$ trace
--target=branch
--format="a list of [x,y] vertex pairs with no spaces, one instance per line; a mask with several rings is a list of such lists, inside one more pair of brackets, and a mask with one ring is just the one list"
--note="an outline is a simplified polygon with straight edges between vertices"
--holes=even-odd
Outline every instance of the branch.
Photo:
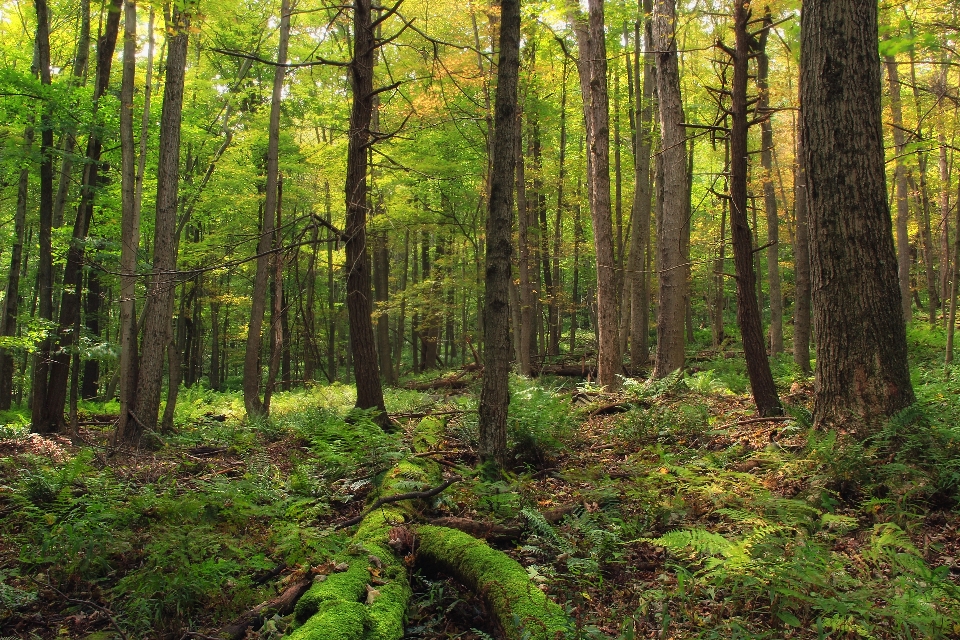
[[76,604],[83,604],[91,606],[106,615],[112,625],[116,630],[123,640],[129,640],[127,635],[117,622],[110,610],[91,601],[71,598],[51,584],[37,580],[31,576],[27,576],[36,584],[53,590],[68,602]]
[[402,493],[378,499],[360,515],[338,524],[335,528],[341,529],[358,524],[368,515],[382,505],[406,500],[419,499],[426,499],[437,495],[456,482],[462,479],[460,476],[454,476],[439,486],[425,491]]
[[349,63],[341,61],[336,61],[320,58],[310,62],[294,63],[279,63],[275,61],[265,59],[258,56],[237,51],[215,48],[209,50],[233,57],[237,57],[250,60],[271,66],[287,68],[298,68],[318,66],[327,66],[348,67]]

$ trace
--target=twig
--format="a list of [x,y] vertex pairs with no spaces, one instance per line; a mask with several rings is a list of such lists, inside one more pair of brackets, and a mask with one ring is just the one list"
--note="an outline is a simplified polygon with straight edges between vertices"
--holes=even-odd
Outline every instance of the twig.
[[461,453],[461,452],[453,450],[449,450],[445,451],[431,451],[416,453],[411,456],[415,458],[420,458],[427,457],[435,455],[457,455]]
[[71,598],[51,584],[42,582],[29,575],[30,580],[39,585],[53,590],[68,602],[76,604],[84,604],[93,607],[105,615],[106,615],[112,625],[117,631],[123,640],[129,640],[127,635],[116,621],[110,610],[91,601]]
[[401,493],[379,499],[358,516],[357,516],[337,525],[335,529],[342,529],[360,523],[365,517],[378,508],[386,504],[407,500],[420,499],[426,499],[437,495],[454,483],[462,479],[460,476],[454,476],[439,486],[425,491]]
[[448,411],[428,412],[422,412],[398,413],[388,414],[391,418],[410,419],[418,419],[431,416],[444,415],[457,415],[472,412],[476,412],[476,410],[446,410]]

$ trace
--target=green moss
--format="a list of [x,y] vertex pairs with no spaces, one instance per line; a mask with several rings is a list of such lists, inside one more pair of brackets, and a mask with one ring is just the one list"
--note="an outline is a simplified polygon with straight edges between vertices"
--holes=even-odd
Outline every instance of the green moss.
[[540,589],[532,583],[523,567],[508,556],[491,548],[485,543],[465,533],[456,530],[432,526],[420,526],[418,532],[420,541],[419,556],[426,562],[452,575],[484,598],[499,622],[508,639],[530,638],[536,640],[551,640],[564,637],[570,629],[569,619],[560,607],[548,599]]
[[323,603],[318,611],[308,622],[288,636],[288,640],[361,640],[370,624],[366,606],[358,602],[328,601]]
[[412,594],[409,582],[404,574],[403,579],[396,579],[376,588],[381,592],[372,603],[366,608],[370,621],[370,629],[366,636],[367,640],[396,640],[402,637],[404,632],[404,621],[407,604]]
[[437,417],[428,416],[420,420],[413,438],[414,451],[422,452],[437,448],[442,443],[446,426],[445,421]]
[[295,608],[295,620],[300,623],[305,621],[330,603],[343,602],[359,602],[361,597],[365,597],[366,588],[370,575],[367,570],[368,562],[366,557],[361,558],[342,554],[335,558],[334,562],[346,562],[350,565],[347,571],[331,574],[324,581],[316,583],[301,597]]

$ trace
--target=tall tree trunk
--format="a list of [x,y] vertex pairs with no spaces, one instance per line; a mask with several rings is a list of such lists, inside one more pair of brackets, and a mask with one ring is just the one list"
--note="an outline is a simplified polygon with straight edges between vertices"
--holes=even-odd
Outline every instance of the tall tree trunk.
[[732,239],[737,287],[737,314],[741,332],[748,374],[755,403],[761,416],[779,415],[782,411],[768,360],[758,303],[754,288],[756,275],[753,264],[752,236],[747,218],[748,114],[747,86],[748,66],[750,55],[750,36],[747,29],[750,16],[747,0],[736,0],[734,12],[736,45],[734,50],[726,49],[733,59],[733,73],[730,144],[731,157],[730,172],[730,191]]
[[795,202],[796,234],[794,250],[795,256],[795,274],[796,285],[795,296],[793,350],[795,364],[805,373],[811,373],[810,356],[811,316],[811,281],[809,211],[808,205],[809,195],[808,182],[804,164],[805,153],[802,127],[798,127],[795,175]]
[[[69,121],[63,136],[62,157],[58,185],[54,202],[53,217],[53,226],[58,227],[62,226],[63,216],[72,179],[73,160],[76,144],[76,126]],[[80,29],[77,39],[77,47],[71,75],[77,81],[81,83],[86,74],[90,47],[90,0],[82,0],[80,8]]]
[[[19,173],[16,209],[14,220],[14,240],[11,252],[6,292],[0,318],[0,336],[11,337],[17,335],[17,322],[20,300],[20,282],[26,219],[26,213],[28,205],[29,175],[29,168],[25,166]],[[0,410],[9,410],[12,405],[14,370],[13,350],[3,349],[0,353]],[[24,157],[30,157],[34,139],[34,129],[31,122],[25,129],[23,145]]]
[[[949,318],[947,325],[947,334],[945,360],[945,365],[950,365],[953,361],[954,342],[955,338],[958,289],[960,281],[960,205],[957,209],[955,225],[956,229],[954,244],[953,269],[950,296]],[[960,202],[960,194],[958,194],[958,202]]]
[[[91,132],[87,139],[86,157],[80,189],[80,197],[63,277],[56,350],[50,361],[45,401],[47,406],[40,420],[47,422],[46,431],[59,430],[65,428],[64,415],[70,369],[70,356],[77,341],[75,328],[81,311],[81,298],[79,294],[85,253],[85,240],[88,234],[93,214],[96,191],[101,184],[101,163],[102,141],[96,132]],[[119,31],[122,0],[112,0],[102,37],[98,41],[97,70],[93,96],[93,113],[98,113],[100,99],[108,88],[114,52]]]
[[176,240],[181,121],[189,28],[191,15],[174,6],[167,26],[168,40],[164,93],[160,127],[160,140],[158,158],[156,211],[154,241],[153,268],[145,305],[149,305],[150,312],[145,314],[141,364],[138,372],[137,393],[134,412],[137,418],[123,434],[123,440],[130,444],[139,444],[143,429],[156,430],[158,425],[164,353],[172,338],[171,334],[177,263]]
[[355,0],[354,5],[354,58],[350,65],[351,83],[353,98],[350,122],[346,182],[346,226],[347,304],[350,328],[350,341],[357,392],[356,406],[361,409],[374,409],[378,411],[375,421],[385,428],[389,426],[389,419],[386,414],[377,358],[375,337],[372,324],[372,307],[370,261],[366,246],[367,190],[367,147],[369,143],[374,93],[373,86],[373,56],[376,45],[371,16],[371,0]]
[[407,302],[407,280],[409,268],[410,246],[410,230],[406,229],[404,235],[404,250],[403,267],[400,278],[400,285],[401,299],[397,323],[396,338],[397,348],[395,356],[395,365],[394,380],[398,381],[400,376],[405,337],[406,306]]
[[939,206],[940,210],[940,297],[945,306],[950,294],[950,284],[951,263],[949,235],[950,226],[949,222],[950,206],[949,200],[950,186],[950,166],[948,162],[946,137],[942,130],[938,136],[939,152],[940,198]]
[[[529,224],[530,218],[528,210],[529,204],[526,197],[525,166],[522,147],[522,132],[516,138],[515,160],[518,231],[517,235],[520,315],[519,334],[519,374],[529,377],[532,373],[531,357],[534,341],[534,325],[533,320],[534,304],[533,284],[531,280]],[[521,132],[520,114],[518,114],[517,129]]]
[[818,427],[833,426],[860,440],[879,426],[881,421],[915,401],[908,368],[904,317],[894,265],[896,261],[885,185],[878,41],[877,5],[853,0],[808,0],[803,7],[801,26],[801,95],[805,167],[809,182],[813,306],[816,335],[816,390],[813,419]]
[[657,57],[657,90],[661,135],[661,150],[659,156],[663,178],[657,185],[658,216],[657,225],[657,264],[659,288],[659,300],[657,312],[657,346],[653,377],[662,378],[684,367],[684,343],[685,304],[689,269],[684,260],[683,242],[684,228],[688,223],[686,216],[688,187],[684,119],[680,89],[677,49],[675,32],[676,20],[676,0],[654,0],[653,13],[653,47]]
[[[40,124],[41,136],[40,159],[39,238],[38,277],[38,315],[41,320],[51,322],[53,318],[52,218],[53,208],[53,124],[49,102],[45,102],[42,109]],[[49,419],[50,411],[47,402],[47,377],[52,346],[52,338],[48,335],[42,339],[34,356],[34,366],[32,386],[32,411],[31,428],[34,433],[50,433],[55,427]],[[42,85],[51,86],[50,66],[49,13],[46,0],[35,0],[37,23],[35,50],[35,74],[39,74]]]
[[783,309],[779,265],[779,219],[773,172],[773,155],[774,145],[772,119],[769,103],[769,60],[766,51],[766,45],[772,20],[768,6],[764,11],[763,24],[758,36],[757,73],[758,98],[756,107],[758,117],[762,118],[761,125],[761,163],[763,170],[764,207],[767,225],[767,247],[766,251],[770,304],[770,354],[776,355],[784,351],[783,330]]
[[506,461],[506,424],[509,401],[509,364],[510,360],[509,317],[509,289],[511,277],[513,194],[515,161],[520,131],[517,109],[517,89],[519,70],[520,26],[520,5],[518,0],[501,0],[501,12],[497,85],[492,153],[491,186],[486,231],[484,323],[484,371],[479,408],[480,459],[496,476]]
[[562,65],[559,147],[557,186],[557,205],[554,222],[553,247],[553,286],[550,292],[549,320],[550,328],[550,343],[549,354],[558,356],[560,352],[561,325],[560,300],[561,284],[560,258],[562,243],[562,218],[565,207],[564,190],[567,133],[566,118],[567,90],[567,71],[568,67],[567,58],[563,57]]
[[932,236],[929,195],[926,177],[927,169],[927,156],[925,152],[918,151],[918,171],[920,183],[918,187],[911,178],[909,181],[918,199],[918,207],[921,217],[921,226],[920,231],[928,300],[928,321],[931,326],[936,326],[936,312],[939,306],[937,282],[934,263],[934,252]]
[[[715,264],[715,284],[716,288],[714,305],[713,334],[714,345],[719,348],[725,339],[724,316],[726,301],[725,279],[726,249],[726,233],[727,216],[730,202],[729,198],[725,198],[722,203],[721,214],[720,234],[717,260]],[[724,191],[729,194],[730,146],[729,136],[724,139]]]
[[261,228],[257,250],[256,272],[251,300],[251,316],[248,328],[243,377],[243,392],[245,409],[249,416],[263,416],[269,412],[269,408],[260,396],[261,370],[260,359],[262,340],[263,319],[265,314],[267,287],[271,269],[274,259],[270,252],[273,244],[278,195],[280,112],[285,74],[290,25],[290,0],[283,0],[281,6],[280,33],[278,47],[278,63],[274,68],[274,75],[268,134],[268,148],[266,162],[266,190]]
[[892,56],[885,56],[885,62],[889,78],[890,104],[893,121],[893,134],[896,154],[895,167],[896,201],[897,212],[896,219],[896,244],[900,297],[904,319],[908,322],[912,319],[910,271],[910,251],[908,229],[909,214],[908,171],[905,161],[906,151],[906,140],[902,110],[901,87],[896,59]]
[[[121,91],[120,129],[121,149],[121,257],[120,261],[121,279],[120,302],[120,370],[119,377],[121,409],[117,433],[125,434],[130,417],[129,412],[136,402],[136,384],[138,372],[138,335],[136,301],[136,264],[140,238],[140,210],[137,206],[136,191],[136,174],[133,123],[134,91],[136,67],[136,3],[132,0],[124,2],[124,40]],[[146,134],[141,131],[141,145],[145,145]],[[150,53],[152,54],[153,36],[150,32]]]
[[[87,291],[84,302],[84,311],[85,325],[89,335],[100,337],[100,319],[102,296],[102,292],[99,275],[96,270],[90,270],[87,276]],[[99,360],[95,357],[84,360],[82,367],[82,388],[80,392],[80,397],[86,400],[95,400],[98,396],[100,372]]]
[[588,187],[597,271],[598,382],[609,390],[616,390],[620,384],[618,376],[623,369],[619,350],[617,300],[613,230],[611,221],[609,143],[609,114],[603,0],[588,0],[589,14],[586,24],[578,15],[574,20],[579,50],[578,69],[583,97],[588,153]]

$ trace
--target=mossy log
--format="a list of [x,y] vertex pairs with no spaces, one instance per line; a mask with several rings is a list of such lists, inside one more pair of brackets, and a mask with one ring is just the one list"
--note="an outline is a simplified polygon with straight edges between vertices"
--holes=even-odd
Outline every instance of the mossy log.
[[[347,548],[333,559],[334,565],[343,570],[318,579],[297,604],[294,611],[297,628],[287,636],[287,640],[398,640],[403,636],[406,607],[412,593],[408,578],[408,564],[418,558],[458,579],[486,601],[508,639],[552,640],[564,636],[569,621],[560,607],[548,600],[517,562],[468,534],[442,527],[421,526],[415,539],[421,544],[416,552],[408,545],[402,552],[411,552],[401,558],[397,537],[412,536],[403,524],[414,512],[406,501],[382,505],[365,516]],[[378,493],[382,496],[400,492],[404,484],[415,482],[427,485],[439,477],[439,467],[432,461],[421,458],[401,461],[386,476]],[[413,437],[414,449],[423,451],[437,446],[442,438],[443,422],[435,418],[424,418]]]
[[426,525],[418,528],[419,545],[418,556],[420,561],[435,569],[452,576],[484,599],[507,640],[553,640],[566,637],[571,630],[568,616],[533,583],[522,566],[504,553],[493,549],[483,542],[463,532],[449,528]]

